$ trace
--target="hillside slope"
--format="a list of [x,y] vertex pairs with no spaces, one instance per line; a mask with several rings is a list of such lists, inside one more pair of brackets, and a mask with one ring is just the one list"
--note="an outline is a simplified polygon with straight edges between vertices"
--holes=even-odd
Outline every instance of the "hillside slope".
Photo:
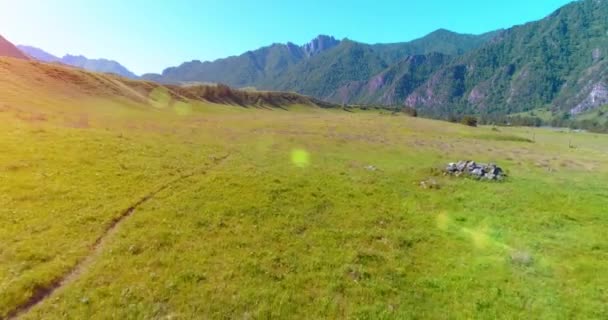
[[385,59],[391,63],[395,63],[413,55],[424,55],[434,53],[440,53],[445,55],[456,56],[461,55],[477,48],[499,35],[504,30],[497,30],[477,35],[456,33],[445,29],[439,29],[421,38],[409,42],[388,44],[375,44],[371,47],[380,54]]
[[0,57],[10,57],[20,59],[29,60],[29,57],[27,56],[23,53],[9,41],[0,35]]
[[282,107],[292,105],[305,105],[313,107],[334,107],[316,99],[293,93],[244,91],[232,89],[224,85],[208,86],[203,85],[183,87],[172,85],[162,85],[156,82],[133,80],[111,74],[95,73],[72,67],[6,58],[0,58],[0,102],[18,108],[22,107],[33,108],[44,105],[45,109],[51,108],[55,105],[65,105],[65,100],[72,101],[76,107],[83,101],[99,100],[106,101],[120,101],[126,105],[146,106],[159,108],[170,108],[181,103],[193,104],[200,103],[213,103],[246,107]]
[[555,111],[562,111],[576,114],[608,103],[608,9],[608,0],[583,0],[569,4],[542,20],[511,28],[486,45],[459,58],[454,62],[430,76],[427,81],[405,100],[407,104],[439,114],[455,112],[488,113],[511,113],[549,106]]
[[343,103],[354,103],[392,105],[398,105],[402,103],[403,99],[413,92],[419,86],[426,81],[430,75],[452,59],[453,57],[438,53],[430,53],[425,55],[415,55],[409,56],[372,77],[368,80],[358,81],[351,81],[340,87],[336,90],[328,97],[328,101],[337,101]]

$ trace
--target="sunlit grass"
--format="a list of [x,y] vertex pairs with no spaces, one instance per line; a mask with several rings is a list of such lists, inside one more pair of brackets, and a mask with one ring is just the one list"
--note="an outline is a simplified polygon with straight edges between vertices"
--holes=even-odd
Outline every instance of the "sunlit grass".
[[[608,222],[608,193],[605,186],[608,176],[608,136],[524,128],[471,128],[456,124],[368,112],[348,112],[299,106],[282,109],[248,108],[170,99],[165,108],[155,108],[144,94],[142,103],[100,97],[88,99],[43,91],[38,98],[10,95],[17,82],[0,88],[5,106],[0,116],[0,316],[27,300],[36,286],[44,286],[66,273],[87,255],[95,241],[121,212],[160,186],[198,168],[198,173],[174,183],[136,209],[106,242],[99,256],[73,281],[24,315],[24,319],[290,318],[465,318],[601,318],[608,312],[604,287],[608,287],[608,238],[604,237]],[[497,163],[509,173],[505,183],[489,183],[444,176],[438,170],[448,162],[462,159]],[[434,179],[441,188],[421,189],[419,181]],[[214,159],[230,154],[226,160],[213,167]]]

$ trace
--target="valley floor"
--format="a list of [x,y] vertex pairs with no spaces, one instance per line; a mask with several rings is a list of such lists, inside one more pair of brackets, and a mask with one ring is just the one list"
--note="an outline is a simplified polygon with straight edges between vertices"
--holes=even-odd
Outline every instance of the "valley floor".
[[[70,107],[58,108],[59,100],[29,105],[7,95],[0,105],[0,319],[17,310],[23,319],[359,318],[455,318],[544,318],[548,319],[603,318],[608,312],[608,236],[608,189],[608,136],[522,128],[470,128],[455,124],[372,112],[349,113],[302,106],[270,110],[206,104],[160,108],[121,105],[120,101],[65,100]],[[506,169],[509,176],[502,184],[444,177],[439,171],[446,163],[464,158],[496,163]],[[434,179],[440,188],[424,189],[419,182]]]

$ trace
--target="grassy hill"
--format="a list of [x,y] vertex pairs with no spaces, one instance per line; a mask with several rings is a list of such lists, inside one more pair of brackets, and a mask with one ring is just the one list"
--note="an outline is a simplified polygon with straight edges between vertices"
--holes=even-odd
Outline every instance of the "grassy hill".
[[[604,271],[608,266],[607,216],[608,136],[532,128],[478,128],[375,111],[321,108],[312,100],[295,94],[242,92],[219,87],[172,87],[46,64],[0,57],[0,319],[19,314],[23,319],[192,318],[442,318],[448,313],[455,318],[602,318],[608,311],[603,290],[608,284]],[[496,162],[508,172],[508,179],[500,184],[443,176],[439,171],[446,163],[461,159]],[[421,181],[434,181],[433,188],[421,188]]]
[[0,36],[0,57],[9,57],[18,59],[29,60],[29,57],[27,56],[16,47],[10,42],[4,38],[5,37]]
[[[319,107],[333,107],[335,106],[316,99],[293,93],[243,90],[235,90],[224,85],[190,85],[186,86],[170,85],[164,85],[154,82],[133,80],[110,74],[95,73],[67,66],[0,58],[5,94],[4,101],[11,103],[11,98],[24,99],[32,106],[40,105],[46,99],[67,99],[76,103],[81,103],[81,99],[90,100],[107,100],[142,107],[154,106],[158,109],[171,109],[181,104],[214,103],[225,105],[235,105],[243,107],[274,107],[294,105],[298,104]],[[22,91],[35,85],[40,94],[25,96]]]

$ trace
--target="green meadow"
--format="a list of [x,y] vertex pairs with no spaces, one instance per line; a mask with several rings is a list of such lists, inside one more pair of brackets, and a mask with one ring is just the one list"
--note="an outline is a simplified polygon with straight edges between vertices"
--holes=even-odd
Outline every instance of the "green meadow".
[[[550,319],[601,318],[608,314],[608,236],[608,136],[548,129],[471,127],[450,123],[370,111],[345,112],[306,105],[265,108],[176,101],[155,92],[149,104],[128,103],[120,99],[84,99],[67,95],[37,97],[11,96],[13,82],[0,106],[0,318],[45,319],[263,319],[275,318],[432,319],[511,318]],[[463,159],[498,163],[509,175],[505,182],[484,182],[442,175],[444,164]],[[420,182],[433,180],[435,188],[422,188]]]

